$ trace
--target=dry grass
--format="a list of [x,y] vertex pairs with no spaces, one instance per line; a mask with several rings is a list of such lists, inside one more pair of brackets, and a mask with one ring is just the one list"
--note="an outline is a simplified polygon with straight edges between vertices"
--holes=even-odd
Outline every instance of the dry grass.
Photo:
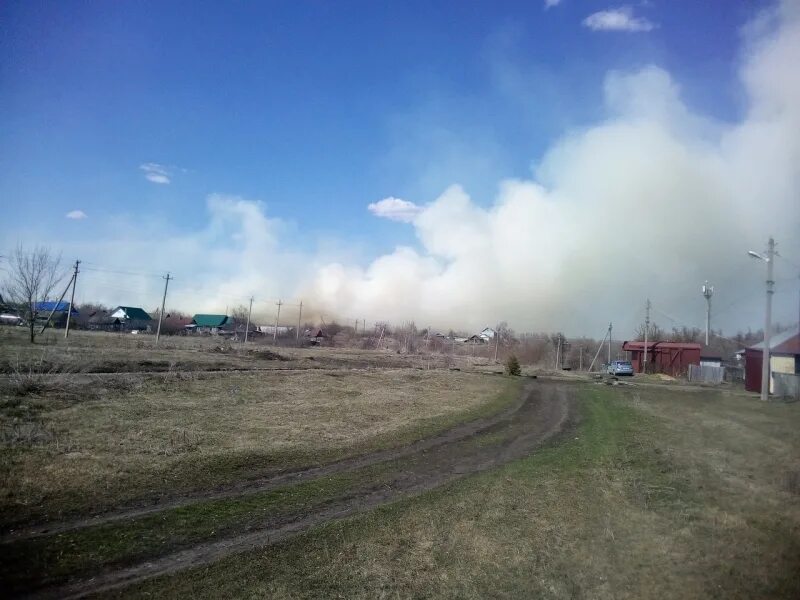
[[188,571],[150,582],[120,594],[127,597],[418,598],[676,598],[796,598],[800,593],[800,499],[781,474],[792,470],[800,453],[800,405],[765,405],[720,394],[664,390],[636,392],[591,385],[583,402],[584,421],[574,440],[498,470],[470,478],[415,499],[388,506],[343,522],[332,523],[281,545],[229,558],[210,568]]
[[[280,346],[271,346],[271,338],[257,338],[246,345],[227,338],[215,336],[164,336],[156,348],[154,336],[104,332],[74,331],[66,341],[63,337],[63,331],[49,331],[38,337],[36,344],[29,344],[21,328],[0,327],[0,373],[10,372],[15,362],[29,363],[38,362],[45,367],[84,373],[164,371],[172,367],[177,370],[275,369],[296,368],[345,367],[365,368],[370,367],[434,369],[458,368],[462,370],[486,372],[502,372],[502,366],[489,359],[467,355],[452,356],[425,352],[402,354],[395,351],[336,347],[294,347],[293,340],[285,341]],[[270,353],[277,353],[284,360],[274,360]]]
[[359,452],[406,442],[478,412],[499,396],[507,384],[504,379],[456,372],[405,370],[341,371],[293,371],[180,376],[168,372],[145,380],[129,375],[114,388],[109,378],[87,380],[15,399],[14,405],[1,403],[0,419],[3,484],[0,490],[0,513],[7,524],[33,518],[55,518],[70,513],[99,509],[143,498],[200,489],[259,475],[271,469],[322,462]]

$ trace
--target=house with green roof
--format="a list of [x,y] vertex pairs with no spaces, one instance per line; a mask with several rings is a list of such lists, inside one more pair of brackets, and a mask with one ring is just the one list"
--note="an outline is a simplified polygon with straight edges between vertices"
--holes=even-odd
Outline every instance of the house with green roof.
[[118,326],[113,329],[132,331],[147,331],[151,330],[153,320],[147,312],[138,307],[118,306],[109,313],[107,318]]
[[233,317],[227,315],[211,314],[197,314],[193,316],[191,325],[187,326],[187,329],[199,333],[221,333],[232,332],[235,325]]

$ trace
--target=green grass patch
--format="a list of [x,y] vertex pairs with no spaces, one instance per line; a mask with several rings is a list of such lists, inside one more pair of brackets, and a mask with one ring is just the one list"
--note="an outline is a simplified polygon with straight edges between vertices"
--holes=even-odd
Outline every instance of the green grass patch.
[[[628,392],[591,386],[581,390],[583,421],[571,439],[496,470],[464,479],[440,489],[342,521],[329,523],[283,543],[233,556],[208,566],[163,577],[109,595],[127,597],[418,598],[582,597],[605,598],[797,598],[800,594],[796,565],[800,564],[800,508],[795,495],[780,488],[781,483],[737,467],[742,436],[720,433],[733,412],[747,420],[745,409],[722,397],[709,402],[674,391],[651,400]],[[768,413],[770,407],[748,407],[770,423],[769,431],[775,435],[777,418],[790,421],[780,434],[787,450],[797,450],[798,411]],[[704,419],[675,417],[682,403],[701,411]],[[666,415],[672,415],[680,424],[674,428]],[[729,470],[720,471],[720,455]],[[661,405],[671,397],[676,403]]]
[[[390,483],[394,472],[401,468],[413,469],[415,462],[424,461],[424,457],[414,456],[294,485],[288,485],[275,490],[225,499],[202,501],[144,516],[16,542],[0,546],[0,577],[16,590],[60,582],[69,577],[77,577],[102,569],[130,563],[210,540],[247,532],[281,516],[301,514],[345,494],[350,490]],[[517,383],[511,381],[505,392],[473,414],[473,418],[500,409],[518,396]],[[487,434],[487,445],[501,441],[496,434]],[[424,425],[437,431],[443,426],[440,422]]]
[[26,405],[37,406],[35,418],[18,418],[19,407],[0,410],[0,481],[0,522],[5,530],[29,523],[61,520],[107,511],[119,506],[147,504],[158,498],[192,493],[233,483],[257,479],[276,471],[324,464],[361,454],[405,445],[463,423],[496,413],[518,399],[521,381],[478,375],[407,371],[342,372],[335,378],[313,373],[220,376],[206,380],[164,383],[157,381],[141,382],[128,392],[112,389],[96,389],[90,399],[67,403],[49,393],[25,399]]

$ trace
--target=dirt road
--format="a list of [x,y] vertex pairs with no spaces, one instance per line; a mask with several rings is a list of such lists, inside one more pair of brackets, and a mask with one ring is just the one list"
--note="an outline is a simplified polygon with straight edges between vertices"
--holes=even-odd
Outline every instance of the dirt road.
[[358,485],[337,497],[305,512],[266,519],[256,530],[224,539],[217,539],[188,547],[172,549],[161,555],[120,568],[96,573],[92,578],[74,581],[60,587],[39,590],[35,597],[50,598],[77,598],[88,594],[108,591],[136,583],[152,577],[214,562],[230,554],[271,544],[324,522],[349,516],[379,505],[435,488],[460,477],[489,469],[528,455],[545,442],[572,429],[577,419],[574,386],[538,380],[528,383],[518,401],[499,414],[461,425],[443,433],[401,448],[370,454],[324,466],[293,472],[270,474],[259,480],[191,496],[169,499],[155,506],[133,508],[93,518],[15,532],[4,537],[2,543],[107,523],[120,521],[212,499],[236,497],[379,464],[389,468],[389,479],[382,477],[381,482]]

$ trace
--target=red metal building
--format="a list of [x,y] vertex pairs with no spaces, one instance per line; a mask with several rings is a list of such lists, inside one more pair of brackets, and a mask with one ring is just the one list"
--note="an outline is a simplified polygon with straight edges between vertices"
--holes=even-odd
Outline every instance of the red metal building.
[[[772,336],[770,342],[770,377],[775,372],[790,373],[800,373],[800,333],[796,329],[783,332]],[[764,343],[762,342],[745,349],[745,390],[753,392],[760,392],[762,383],[762,377],[763,351]],[[773,392],[773,382],[770,381],[770,392]]]
[[[701,345],[695,343],[647,341],[647,354],[648,372],[662,373],[677,377],[686,374],[690,364],[700,365]],[[643,372],[645,345],[644,341],[625,341],[622,346],[623,350],[630,353],[630,359],[635,372]]]

